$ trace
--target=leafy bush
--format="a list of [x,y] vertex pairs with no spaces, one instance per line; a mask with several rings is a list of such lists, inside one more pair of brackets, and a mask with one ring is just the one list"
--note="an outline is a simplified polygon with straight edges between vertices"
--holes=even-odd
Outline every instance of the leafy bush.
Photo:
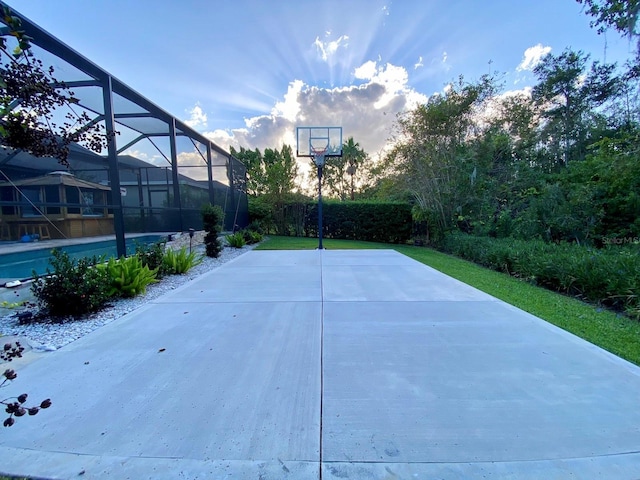
[[128,257],[123,257],[119,259],[111,258],[108,263],[96,266],[99,269],[107,272],[109,286],[108,295],[118,297],[132,297],[145,292],[148,285],[156,282],[157,269],[150,270],[148,266],[143,265],[138,255]]
[[100,310],[108,300],[109,279],[105,269],[94,268],[101,261],[96,257],[84,258],[77,261],[71,260],[66,252],[54,249],[49,260],[53,272],[47,266],[47,275],[43,277],[38,276],[34,271],[34,280],[31,287],[32,292],[39,306],[45,310],[53,317],[80,316]]
[[156,270],[157,274],[156,278],[161,278],[167,274],[163,260],[165,255],[166,242],[162,241],[158,241],[151,244],[136,244],[135,249],[135,254],[140,260],[143,266],[147,266],[151,270]]
[[253,244],[261,242],[263,239],[263,235],[259,232],[248,228],[246,229],[241,231],[241,233],[243,237],[245,242],[250,245]]
[[460,233],[453,233],[446,236],[443,242],[443,250],[492,269],[505,272],[546,288],[575,296],[584,300],[597,303],[626,313],[633,317],[640,318],[640,248],[633,245],[600,249],[565,243],[555,244],[546,243],[540,240],[521,240],[509,238],[500,239],[474,236]]
[[227,235],[225,238],[229,246],[230,246],[234,248],[241,248],[246,245],[246,242],[244,236],[242,232],[236,232],[235,234]]
[[193,267],[202,263],[203,257],[194,251],[187,253],[187,248],[185,246],[179,250],[168,249],[165,254],[163,262],[163,266],[167,274],[183,274],[187,272]]
[[224,217],[224,213],[219,206],[214,206],[210,204],[205,204],[202,209],[203,227],[206,233],[204,240],[206,255],[209,257],[217,258],[222,250],[222,246],[218,238],[221,231],[221,228]]
[[250,223],[253,230],[268,232],[272,229],[274,224],[273,211],[273,205],[264,197],[250,197],[248,199],[248,211]]
[[[323,234],[324,238],[349,239],[386,243],[404,243],[410,239],[412,231],[412,216],[410,204],[395,202],[346,202],[328,201],[323,204]],[[317,236],[318,211],[317,203],[309,205],[305,228],[308,236]]]

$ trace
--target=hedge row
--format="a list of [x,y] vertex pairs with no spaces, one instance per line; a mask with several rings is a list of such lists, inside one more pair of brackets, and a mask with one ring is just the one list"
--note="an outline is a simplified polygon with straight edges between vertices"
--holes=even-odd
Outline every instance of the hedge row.
[[[405,243],[411,238],[412,226],[411,207],[405,203],[383,202],[366,202],[360,201],[352,202],[324,201],[323,206],[323,234],[324,238],[347,239],[387,243]],[[259,199],[250,201],[250,219],[266,233],[274,232],[279,235],[318,237],[318,202],[302,201],[293,201],[270,204]]]
[[632,316],[640,319],[640,262],[638,261],[640,250],[637,245],[599,249],[572,244],[551,244],[538,240],[519,240],[508,238],[500,239],[474,236],[461,233],[455,233],[445,236],[441,248],[446,252],[464,258],[492,269],[508,273],[544,287],[625,312]]
[[[411,207],[407,204],[401,203],[358,202],[340,202],[330,201],[323,204],[323,236],[327,238],[345,239],[386,243],[405,243],[410,239],[412,227]],[[317,203],[313,203],[308,206],[305,229],[307,236],[315,237],[318,233],[318,212]]]

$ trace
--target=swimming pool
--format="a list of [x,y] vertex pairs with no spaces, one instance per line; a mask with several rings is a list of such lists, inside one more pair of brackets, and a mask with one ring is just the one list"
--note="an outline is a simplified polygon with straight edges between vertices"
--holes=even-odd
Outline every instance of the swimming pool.
[[[45,274],[47,267],[51,268],[49,262],[51,251],[50,247],[22,252],[4,254],[0,254],[0,278],[22,280],[32,278],[34,269],[40,275]],[[58,247],[55,247],[65,252],[73,259],[105,255],[107,258],[117,256],[116,240],[107,240],[96,242]],[[167,237],[162,235],[146,235],[137,237],[125,239],[127,254],[134,253],[136,244],[152,244]]]

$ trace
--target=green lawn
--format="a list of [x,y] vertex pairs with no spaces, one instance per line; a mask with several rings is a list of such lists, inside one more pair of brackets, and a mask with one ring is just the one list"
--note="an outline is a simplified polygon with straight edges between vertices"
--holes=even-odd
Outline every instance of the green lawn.
[[[325,239],[322,245],[327,249],[393,249],[528,312],[541,318],[640,366],[640,322],[582,302],[578,300],[535,286],[502,273],[493,271],[464,260],[444,254],[428,248],[399,245],[393,245],[356,241]],[[318,245],[318,239],[291,237],[269,237],[256,248],[262,250],[280,250],[315,249]]]

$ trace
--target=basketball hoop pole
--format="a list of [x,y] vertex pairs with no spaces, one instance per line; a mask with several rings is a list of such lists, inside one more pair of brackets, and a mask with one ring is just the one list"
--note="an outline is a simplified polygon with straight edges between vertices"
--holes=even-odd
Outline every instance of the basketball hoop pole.
[[318,201],[318,238],[319,240],[318,249],[321,250],[323,249],[323,212],[322,208],[323,204],[322,197],[322,191],[321,187],[322,183],[322,175],[323,169],[325,162],[325,155],[326,149],[322,149],[321,151],[317,151],[313,150],[313,160],[317,167],[318,183],[318,190],[319,194]]
[[325,127],[321,126],[302,126],[296,128],[296,156],[310,158],[312,159],[317,168],[318,182],[318,249],[323,249],[323,212],[322,189],[322,175],[326,159],[330,157],[342,157],[342,127],[329,126]]

